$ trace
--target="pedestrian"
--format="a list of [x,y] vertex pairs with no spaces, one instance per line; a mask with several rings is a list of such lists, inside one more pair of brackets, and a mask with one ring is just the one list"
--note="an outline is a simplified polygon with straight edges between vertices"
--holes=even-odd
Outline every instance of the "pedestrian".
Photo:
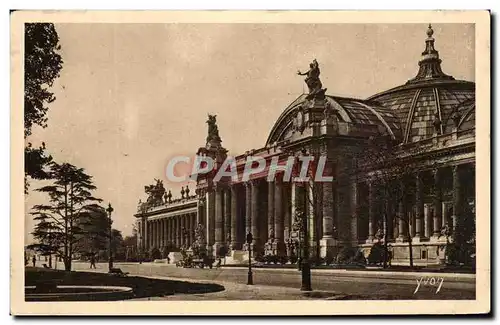
[[91,270],[92,268],[96,269],[96,262],[95,255],[91,255],[90,260],[90,266]]
[[221,257],[219,256],[217,260],[216,268],[219,269],[221,266]]
[[37,266],[36,265],[36,257],[34,254],[32,260],[33,267]]

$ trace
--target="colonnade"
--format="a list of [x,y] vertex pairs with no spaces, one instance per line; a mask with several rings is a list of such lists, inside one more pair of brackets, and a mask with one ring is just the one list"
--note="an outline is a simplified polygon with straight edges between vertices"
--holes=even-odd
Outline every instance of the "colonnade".
[[[467,195],[471,196],[473,189],[470,184],[475,180],[471,174],[464,175],[468,171],[474,171],[473,165],[463,164],[416,172],[411,179],[398,181],[404,197],[387,202],[376,202],[375,198],[377,191],[376,187],[381,185],[371,181],[355,184],[357,191],[363,193],[368,197],[366,210],[367,214],[367,223],[365,228],[362,222],[358,224],[358,239],[362,242],[370,243],[377,239],[377,233],[386,228],[383,222],[381,204],[387,204],[386,210],[388,215],[387,221],[388,239],[397,242],[405,242],[411,237],[414,242],[436,239],[442,236],[442,230],[448,228],[451,233],[466,213]],[[364,191],[359,188],[364,187]],[[357,200],[361,200],[358,195]]]
[[190,246],[195,240],[194,230],[196,229],[197,221],[197,215],[195,211],[190,213],[182,214],[156,218],[154,219],[143,218],[139,224],[139,233],[141,237],[142,245],[146,250],[150,250],[152,248],[156,248],[160,249],[167,246],[176,246],[174,247]]
[[[207,247],[215,253],[225,245],[234,250],[243,249],[247,251],[246,234],[251,233],[253,238],[251,245],[253,251],[257,253],[270,253],[279,255],[286,253],[286,244],[293,232],[292,225],[297,208],[302,206],[303,210],[310,222],[310,237],[312,241],[319,239],[333,239],[335,214],[334,183],[300,183],[285,182],[278,178],[270,183],[264,178],[237,184],[216,184],[213,189],[206,192],[203,200],[205,208],[203,210],[205,223],[207,231]],[[319,210],[314,214],[313,205]],[[322,221],[317,219],[317,216],[321,216]],[[318,229],[318,225],[323,226]]]
[[[464,208],[474,179],[469,175],[463,175],[465,169],[473,172],[474,166],[470,164],[444,167],[436,169],[416,172],[411,178],[399,181],[403,199],[382,200],[376,195],[379,184],[373,181],[354,182],[350,180],[345,182],[301,183],[285,182],[278,178],[270,183],[264,178],[241,183],[219,183],[199,192],[197,211],[152,219],[143,218],[139,224],[142,244],[146,249],[163,247],[171,244],[177,247],[190,246],[194,241],[194,231],[199,223],[205,227],[207,248],[214,256],[223,247],[235,250],[247,250],[246,234],[251,233],[253,237],[251,249],[257,253],[282,255],[287,253],[287,245],[295,234],[292,230],[297,208],[301,208],[308,219],[309,237],[312,247],[311,251],[324,257],[334,252],[336,247],[347,242],[354,245],[372,243],[384,236],[380,232],[387,228],[389,241],[407,242],[410,235],[414,242],[430,240],[439,238],[444,227],[448,227],[453,230],[465,212]],[[383,213],[387,213],[389,225],[384,225]]]

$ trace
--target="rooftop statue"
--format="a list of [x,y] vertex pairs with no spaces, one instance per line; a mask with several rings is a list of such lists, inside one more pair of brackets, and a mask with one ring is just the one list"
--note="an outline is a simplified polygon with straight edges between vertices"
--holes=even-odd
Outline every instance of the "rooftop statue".
[[208,133],[207,140],[206,138],[207,143],[213,140],[218,141],[220,142],[221,140],[216,122],[216,115],[210,115],[209,113],[208,118],[208,119],[206,123],[208,124]]
[[149,195],[148,196],[146,203],[150,206],[154,206],[163,204],[163,196],[165,193],[165,189],[163,185],[163,181],[156,179],[154,180],[156,183],[151,185],[145,186],[145,193]]
[[322,89],[322,84],[319,77],[320,73],[319,64],[315,58],[312,63],[308,66],[310,67],[308,71],[303,73],[300,70],[296,73],[301,76],[307,76],[305,79],[305,83],[307,84],[309,91],[308,99],[319,97],[325,94],[326,89]]

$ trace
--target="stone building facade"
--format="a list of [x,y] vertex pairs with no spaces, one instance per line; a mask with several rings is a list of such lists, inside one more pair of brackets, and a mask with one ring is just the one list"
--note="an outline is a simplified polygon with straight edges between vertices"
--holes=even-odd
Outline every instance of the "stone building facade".
[[[444,229],[454,229],[464,216],[475,212],[475,83],[456,79],[442,72],[439,54],[434,45],[433,31],[430,25],[416,76],[402,85],[374,95],[366,99],[345,98],[328,94],[319,81],[319,67],[315,60],[306,79],[310,93],[301,95],[284,110],[271,130],[265,146],[234,157],[238,171],[243,170],[248,156],[257,156],[266,160],[267,166],[261,173],[252,175],[249,180],[224,179],[213,182],[214,173],[202,175],[196,181],[196,195],[184,197],[174,203],[167,202],[149,211],[136,214],[139,223],[140,243],[144,248],[173,242],[177,245],[190,245],[193,241],[194,228],[200,223],[206,231],[207,249],[215,255],[221,247],[229,248],[233,253],[249,249],[244,240],[248,232],[253,234],[252,248],[258,254],[291,255],[292,243],[298,239],[294,224],[297,209],[303,210],[308,219],[308,230],[312,254],[330,258],[345,246],[357,247],[368,252],[374,243],[387,240],[395,263],[408,264],[411,245],[414,264],[435,264],[443,262],[445,245],[448,237],[442,234]],[[362,158],[366,139],[389,139],[403,162],[408,160],[408,172],[400,179],[402,199],[382,203],[375,194],[378,184],[377,174],[381,169],[370,165],[370,157]],[[282,172],[278,171],[275,179],[268,182],[267,178],[273,159],[283,166],[291,158],[303,155],[326,156],[326,173],[335,177],[333,182],[314,183],[296,183],[284,180]],[[228,156],[213,117],[206,143],[196,154],[214,158],[216,171]],[[367,167],[362,173],[350,173],[359,161]],[[382,211],[386,212],[387,218],[382,217]]]

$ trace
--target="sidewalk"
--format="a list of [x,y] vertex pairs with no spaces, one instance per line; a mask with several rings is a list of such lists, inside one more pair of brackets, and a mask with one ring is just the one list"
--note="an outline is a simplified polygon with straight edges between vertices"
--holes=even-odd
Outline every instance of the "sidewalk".
[[[424,277],[432,278],[431,277],[448,279],[452,279],[461,282],[475,282],[476,274],[464,273],[427,272],[421,271],[400,271],[364,269],[334,269],[322,268],[318,269],[312,268],[311,271],[312,274],[321,274],[325,275],[330,274],[336,276],[345,276],[354,277],[356,276],[368,278],[378,278],[389,277],[392,279],[412,279]],[[263,267],[253,265],[251,269],[255,272],[266,271],[284,273],[297,273],[298,271],[296,267],[271,267],[267,266]],[[249,267],[243,266],[223,265],[222,268],[226,270],[236,269],[241,270],[245,270]],[[151,262],[149,263],[143,263],[143,265],[153,266],[174,267],[176,266],[172,264],[156,263]],[[127,263],[118,263],[120,264],[127,265]]]
[[[223,286],[226,289],[223,291],[206,293],[190,294],[176,294],[167,296],[130,299],[132,301],[156,301],[171,300],[176,301],[180,300],[184,301],[189,300],[193,301],[200,300],[299,300],[322,299],[344,299],[346,295],[334,292],[322,291],[304,292],[299,289],[286,287],[263,285],[249,285],[223,281],[219,281],[196,279],[191,279],[157,275],[147,275],[131,273],[130,276],[135,276],[143,278],[178,281],[182,282],[216,284]],[[96,268],[98,269],[78,270],[79,271],[98,273],[107,273],[107,268]]]
[[220,281],[208,281],[202,280],[190,281],[182,278],[155,276],[146,276],[140,275],[141,277],[158,279],[183,281],[197,283],[214,283],[224,286],[225,290],[219,292],[200,294],[177,294],[169,296],[132,299],[130,300],[145,301],[156,301],[169,300],[173,301],[198,300],[300,300],[323,299],[344,299],[348,296],[336,292],[326,291],[320,291],[304,292],[299,289],[265,285],[249,285]]

